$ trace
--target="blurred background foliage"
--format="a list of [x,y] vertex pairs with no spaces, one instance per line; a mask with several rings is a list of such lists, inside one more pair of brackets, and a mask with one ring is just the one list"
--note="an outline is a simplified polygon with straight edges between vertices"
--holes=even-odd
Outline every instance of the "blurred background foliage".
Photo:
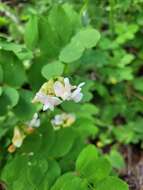
[[[122,155],[117,151],[122,147],[134,146],[140,152],[143,147],[143,47],[143,42],[142,38],[143,32],[143,0],[102,0],[43,0],[37,1],[19,0],[9,0],[0,2],[0,117],[0,150],[1,168],[12,156],[7,153],[7,148],[11,141],[13,126],[31,119],[34,113],[41,109],[36,105],[31,105],[31,101],[35,93],[45,80],[42,70],[45,65],[57,60],[63,61],[68,60],[63,73],[77,83],[85,80],[86,84],[83,89],[84,95],[82,104],[78,105],[70,102],[64,103],[61,108],[52,113],[45,114],[41,113],[41,119],[44,121],[62,110],[75,113],[77,114],[77,120],[73,127],[75,131],[66,131],[66,135],[71,137],[72,132],[76,140],[70,137],[66,147],[59,147],[54,150],[48,150],[39,153],[42,154],[47,151],[51,156],[60,157],[67,155],[59,161],[63,171],[66,171],[73,167],[71,160],[75,160],[81,150],[87,142],[93,143],[104,152],[106,157],[114,168],[119,170],[125,166]],[[99,31],[101,36],[99,41],[95,47],[86,49],[86,51],[82,52],[78,59],[74,59],[76,56],[76,46],[70,46],[71,55],[66,52],[62,58],[60,51],[65,47],[81,28],[91,26]],[[33,146],[37,148],[41,147],[40,143],[46,144],[42,146],[46,149],[46,145],[52,144],[53,133],[51,129],[43,129],[41,126],[41,133],[50,134],[49,143],[42,140],[36,140],[40,137],[36,134],[31,138],[27,138],[20,152],[33,151]],[[59,176],[58,166],[54,165]],[[74,135],[76,130],[79,135]],[[66,160],[67,166],[63,165]],[[80,42],[84,43],[83,38]],[[42,130],[51,130],[46,132]],[[16,189],[17,184],[13,187]],[[76,147],[76,152],[73,148]],[[46,162],[42,161],[43,165]]]

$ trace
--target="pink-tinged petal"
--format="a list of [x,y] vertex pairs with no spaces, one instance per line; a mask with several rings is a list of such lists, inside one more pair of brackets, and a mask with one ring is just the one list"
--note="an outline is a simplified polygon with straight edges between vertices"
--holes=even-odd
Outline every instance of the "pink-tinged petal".
[[36,99],[37,101],[42,103],[43,105],[43,111],[45,111],[49,109],[53,111],[55,106],[59,105],[62,101],[58,98],[57,97],[49,96],[41,92],[38,92],[36,95]]
[[72,99],[77,103],[81,101],[83,97],[83,94],[82,93],[78,93],[80,94],[76,94],[75,97],[74,95]]
[[55,97],[51,97],[50,96],[49,101],[52,105],[56,106],[62,103],[62,102],[59,98]]
[[82,90],[79,88],[78,88],[72,93],[71,99],[75,101],[76,103],[81,101],[82,97],[83,99],[83,95],[80,91]]
[[64,86],[61,82],[57,81],[54,83],[53,89],[54,87],[54,91],[56,95],[56,96],[61,97],[62,97],[62,96],[64,93]]
[[43,94],[45,93],[39,92],[38,92],[35,97],[35,100],[38,102],[40,102],[44,104],[47,100],[47,95]]

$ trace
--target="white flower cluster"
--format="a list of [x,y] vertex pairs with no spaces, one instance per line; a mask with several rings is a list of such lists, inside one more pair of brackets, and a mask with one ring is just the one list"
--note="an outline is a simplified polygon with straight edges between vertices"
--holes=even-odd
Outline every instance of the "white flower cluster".
[[[67,100],[73,100],[74,102],[78,102],[82,100],[83,95],[81,91],[81,87],[86,83],[81,83],[77,86],[72,86],[68,78],[64,78],[60,77],[56,80],[52,80],[52,79],[47,82],[43,84],[39,91],[36,94],[32,102],[35,103],[35,102],[39,102],[43,104],[43,111],[50,109],[50,110],[54,110],[55,106],[56,106]],[[8,151],[12,153],[13,151],[14,153],[15,149],[21,147],[26,136],[31,133],[37,128],[40,126],[40,120],[38,116],[38,113],[35,113],[31,121],[29,121],[25,123],[20,126],[16,126],[14,129],[12,140],[12,144],[8,147]],[[72,125],[75,121],[75,115],[73,114],[61,113],[63,114],[56,115],[51,121],[52,124],[55,130],[59,129],[62,127],[68,127]]]
[[35,102],[39,102],[43,104],[43,111],[50,109],[50,110],[54,110],[54,107],[60,104],[64,101],[69,100],[73,100],[74,102],[78,102],[82,100],[83,95],[81,92],[81,87],[85,84],[84,82],[79,84],[78,86],[72,86],[70,83],[68,78],[60,78],[60,79],[55,81],[51,80],[45,83],[44,84],[34,98],[32,102],[35,103]]
[[54,117],[51,121],[52,124],[55,130],[57,130],[61,128],[69,127],[74,123],[76,119],[75,115],[71,113],[67,114],[68,113],[61,113],[63,114],[59,114]]

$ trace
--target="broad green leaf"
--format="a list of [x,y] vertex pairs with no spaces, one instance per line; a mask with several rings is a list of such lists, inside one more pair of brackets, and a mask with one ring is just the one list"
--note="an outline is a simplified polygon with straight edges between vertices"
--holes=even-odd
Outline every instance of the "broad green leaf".
[[0,45],[1,49],[9,51],[12,51],[17,52],[22,50],[20,49],[24,46],[11,42],[9,42],[1,38],[0,39]]
[[75,162],[78,156],[84,147],[85,146],[84,141],[85,140],[79,137],[78,136],[75,140],[75,141],[71,149],[65,156],[61,158],[59,163],[60,163],[61,168],[63,172],[70,171],[68,170],[72,171],[75,167]]
[[59,59],[64,62],[69,63],[78,60],[82,55],[85,49],[89,49],[96,46],[96,45],[100,38],[100,35],[98,31],[94,29],[90,28],[86,28],[81,30],[72,38],[70,43],[60,52]]
[[40,185],[42,182],[48,170],[48,162],[45,158],[35,157],[35,160],[33,157],[33,159],[29,161],[28,173],[26,174],[29,176],[27,176],[29,180],[29,182],[35,186],[35,188],[41,187],[40,186]]
[[72,5],[68,3],[64,3],[66,4],[63,4],[63,8],[67,15],[69,19],[72,24],[72,28],[73,32],[74,33],[79,30],[82,26],[81,22],[81,18],[79,14],[75,11]]
[[19,95],[16,89],[13,88],[8,86],[6,86],[2,88],[2,93],[0,97],[0,103],[1,107],[0,111],[0,115],[6,113],[7,110],[13,108],[18,103],[19,99]]
[[5,166],[2,172],[1,179],[5,181],[7,181],[5,182],[12,185],[14,181],[16,181],[19,175],[20,176],[22,173],[23,168],[24,170],[24,164],[25,166],[28,162],[27,158],[25,156],[21,156],[19,155],[17,156],[11,160],[8,161],[8,162]]
[[60,54],[60,55],[59,59],[64,62],[67,63],[68,63],[78,60],[82,55],[84,51],[84,47],[77,41],[74,43],[72,42],[69,44],[64,48],[63,49]]
[[54,29],[50,24],[48,20],[49,17],[47,16],[41,16],[39,20],[39,46],[42,53],[43,54],[41,55],[46,57],[46,59],[50,60],[51,58],[54,59],[58,56],[60,49],[61,45],[57,34],[57,30],[56,32]]
[[7,51],[2,51],[1,49],[0,54],[0,63],[2,67],[3,71],[3,82],[7,84],[12,86],[17,87],[21,86],[26,80],[26,75],[24,67],[22,64],[22,63],[16,56],[13,52]]
[[35,190],[35,186],[29,182],[28,176],[24,174],[27,174],[27,167],[23,168],[23,173],[20,173],[22,174],[18,176],[17,180],[14,181],[10,187],[11,188],[13,188],[8,190],[16,190],[14,189],[22,190],[26,189]]
[[85,139],[89,137],[95,138],[96,133],[97,135],[98,129],[95,124],[94,121],[90,115],[90,117],[86,117],[86,114],[85,116],[83,115],[84,116],[80,115],[82,116],[77,120],[76,125],[77,127],[78,125],[77,131],[79,132],[80,136],[84,138]]
[[42,68],[45,64],[46,60],[44,56],[44,59],[43,57],[39,57],[35,59],[34,58],[33,63],[29,69],[28,74],[28,79],[31,87],[34,91],[38,91],[39,89],[45,81],[45,80],[41,73]]
[[21,148],[19,151],[22,153],[22,152],[27,153],[27,154],[32,152],[32,155],[34,152],[34,154],[39,152],[40,151],[42,138],[40,135],[41,134],[35,133],[30,135],[29,135],[25,138]]
[[86,166],[83,170],[83,171],[81,169],[81,174],[82,176],[82,171],[84,173],[83,175],[87,176],[87,177],[89,180],[90,181],[94,183],[96,182],[94,181],[99,181],[103,179],[109,175],[111,171],[111,166],[107,159],[101,157],[101,158],[96,159],[95,161],[90,161],[92,162],[88,164],[87,163],[88,167]]
[[31,103],[32,100],[34,96],[32,92],[27,90],[20,90],[19,95],[20,93],[20,98],[18,103],[16,107],[14,108],[14,112],[17,118],[18,117],[20,119],[22,120],[20,121],[26,121],[31,120],[31,119],[36,111],[37,111],[37,109],[36,105]]
[[88,103],[84,103],[84,104],[81,108],[82,113],[83,112],[87,112],[87,114],[96,115],[99,111],[98,107],[96,107],[96,105]]
[[53,129],[53,128],[50,123],[46,122],[44,123],[46,124],[42,124],[39,129],[40,134],[42,134],[41,150],[42,150],[40,154],[44,156],[45,157],[49,157],[49,152],[55,142],[55,133]]
[[80,31],[72,38],[72,42],[75,43],[78,41],[85,49],[89,49],[96,46],[96,45],[100,38],[100,33],[96,30],[92,28],[85,28],[87,29],[83,29]]
[[31,15],[30,16],[29,20],[26,25],[24,39],[25,37],[25,42],[28,48],[31,49],[35,48],[37,44],[38,40],[38,34],[39,36],[38,27],[38,16],[33,14]]
[[107,178],[100,182],[99,183],[96,187],[96,190],[108,190],[106,189],[111,190],[128,190],[128,185],[123,181],[116,177],[107,177]]
[[42,183],[41,183],[39,188],[43,189],[41,190],[45,190],[49,189],[60,175],[61,174],[61,170],[58,164],[55,160],[48,160],[49,165],[48,166],[48,170],[45,175],[42,181]]
[[70,128],[64,128],[55,132],[55,141],[49,152],[49,156],[52,157],[57,157],[55,158],[61,157],[67,154],[70,150],[71,149],[74,142],[76,136],[75,131]]
[[52,190],[87,190],[87,186],[88,188],[86,180],[83,180],[79,178],[79,177],[72,173],[67,173],[65,174],[59,178],[58,179],[51,189]]
[[64,64],[60,63],[59,61],[55,61],[55,62],[45,65],[42,69],[42,75],[48,80],[54,77],[57,77],[62,75],[64,70]]
[[6,86],[8,87],[3,87],[3,92],[8,98],[9,102],[9,106],[12,107],[13,107],[18,103],[19,97],[18,91],[16,89]]
[[83,166],[84,168],[85,166],[89,161],[90,163],[90,160],[96,160],[98,157],[98,152],[95,146],[93,145],[87,145],[89,146],[85,147],[79,155],[76,161],[76,168],[77,172],[82,170]]
[[95,183],[97,181],[101,180],[105,178],[110,174],[111,170],[111,166],[107,159],[106,159],[103,157],[99,158],[97,154],[97,150],[96,149],[93,145],[89,145],[81,152],[76,162],[76,169],[79,175],[87,178],[89,182]]
[[0,47],[4,50],[11,51],[15,53],[20,60],[26,60],[31,59],[33,58],[33,54],[32,53],[29,49],[25,48],[25,45],[18,44],[11,42],[10,42],[3,40],[0,39]]
[[73,28],[72,30],[72,25],[71,21],[63,7],[64,6],[58,5],[56,6],[54,6],[50,12],[49,17],[48,19],[50,24],[54,29],[57,33],[61,46],[62,46],[66,45],[69,41],[73,31],[72,32]]
[[107,156],[107,158],[112,166],[114,168],[121,169],[125,167],[125,163],[122,155],[116,150],[111,150],[110,154]]

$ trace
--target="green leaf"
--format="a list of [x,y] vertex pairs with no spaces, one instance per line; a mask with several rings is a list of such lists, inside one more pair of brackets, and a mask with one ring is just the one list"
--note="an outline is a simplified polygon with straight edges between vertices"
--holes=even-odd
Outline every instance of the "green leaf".
[[67,17],[69,16],[67,15],[65,10],[64,10],[63,6],[59,5],[55,6],[54,6],[50,12],[49,17],[48,19],[50,24],[54,29],[57,33],[57,35],[59,39],[61,46],[62,46],[66,45],[69,41],[73,31],[72,30],[72,24],[70,20],[71,19]]
[[30,49],[25,48],[25,45],[18,44],[11,42],[10,42],[0,39],[0,47],[4,50],[10,51],[14,52],[17,57],[21,60],[25,60],[32,59],[33,57],[32,51],[28,50]]
[[44,178],[46,173],[48,170],[48,161],[44,158],[37,157],[34,159],[33,157],[33,159],[29,161],[29,166],[27,176],[28,174],[27,178],[28,177],[30,183],[34,185],[36,189],[39,185],[40,187],[40,185]]
[[76,12],[71,4],[65,3],[64,5],[63,3],[63,8],[66,13],[68,17],[70,22],[72,23],[72,27],[73,33],[74,33],[79,30],[82,26],[81,22],[81,18],[79,14]]
[[112,166],[113,167],[119,169],[121,169],[125,167],[125,163],[122,155],[116,150],[111,150],[110,154],[107,156],[107,158]]
[[3,71],[3,82],[7,84],[12,86],[17,87],[21,86],[26,80],[26,75],[24,67],[22,64],[22,62],[17,58],[13,52],[7,51],[2,51],[1,49],[0,54],[0,63],[2,67]]
[[13,188],[8,190],[16,190],[14,189],[22,190],[26,189],[35,190],[35,186],[29,182],[29,180],[27,176],[28,175],[24,175],[27,174],[27,167],[25,166],[22,171],[24,172],[22,173],[18,176],[17,180],[15,180],[12,184],[11,186],[10,184],[10,188]]
[[98,157],[98,152],[95,146],[93,145],[89,145],[85,148],[84,148],[78,157],[76,161],[76,169],[77,171],[81,171],[84,166],[89,162],[91,161],[89,160],[96,160]]
[[46,60],[47,59],[39,57],[34,60],[34,65],[33,63],[29,69],[28,73],[28,77],[31,88],[35,91],[39,91],[38,90],[45,81],[45,80],[41,73],[42,68],[45,64]]
[[39,20],[39,46],[42,53],[42,56],[47,56],[45,57],[49,59],[47,60],[54,59],[58,56],[60,49],[61,45],[59,41],[58,34],[57,36],[57,31],[54,30],[54,29],[50,24],[48,20],[49,17],[47,16],[41,16]]
[[82,56],[84,49],[84,48],[77,40],[76,43],[71,42],[70,44],[69,44],[61,51],[59,59],[64,62],[67,63],[69,63],[77,60]]
[[72,38],[72,42],[76,43],[74,42],[78,41],[81,45],[82,44],[84,48],[91,49],[89,48],[95,47],[100,38],[100,33],[96,30],[92,28],[85,28],[87,29],[83,29],[79,32]]
[[36,111],[37,111],[37,109],[36,105],[31,103],[31,102],[33,98],[33,93],[30,91],[26,90],[22,90],[18,93],[20,94],[20,98],[18,103],[14,109],[14,112],[15,114],[20,120],[25,121],[31,120],[31,119]]
[[18,102],[19,98],[19,95],[16,89],[9,87],[4,87],[3,90],[4,94],[8,97],[9,101],[9,105],[10,107],[14,107]]
[[42,133],[41,150],[43,151],[40,151],[40,154],[44,157],[49,157],[49,152],[53,145],[55,141],[55,133],[53,129],[53,127],[50,122],[49,124],[47,121],[43,124],[42,124],[38,130],[40,133],[41,135]]
[[62,75],[64,70],[64,64],[60,63],[59,61],[55,61],[55,62],[45,65],[42,69],[42,75],[48,80],[54,77],[57,77]]
[[111,166],[107,159],[103,158],[105,157],[98,158],[97,155],[97,151],[95,147],[92,146],[94,145],[90,145],[84,149],[79,156],[76,162],[76,169],[79,175],[88,179],[88,181],[94,183],[107,177],[111,171]]
[[87,183],[86,181],[81,179],[77,176],[72,173],[67,173],[65,174],[58,179],[51,189],[52,190],[87,190]]
[[[64,128],[62,129],[55,132],[56,137],[55,135],[55,141],[49,152],[49,156],[52,157],[61,157],[67,154],[70,150],[71,149],[74,142],[76,135],[75,137],[75,132],[70,128]],[[64,143],[61,143],[62,142]]]
[[105,179],[97,185],[96,190],[108,190],[106,189],[111,190],[128,190],[128,185],[123,181],[116,177],[108,177]]
[[27,22],[25,30],[25,34],[24,36],[25,42],[28,48],[31,49],[35,48],[37,44],[38,40],[38,34],[39,36],[38,27],[38,19],[37,15],[32,14],[32,16],[31,14],[28,22]]
[[[45,190],[49,189],[60,175],[61,174],[61,170],[58,164],[55,160],[48,160],[49,165],[48,166],[48,170],[44,178],[43,179],[42,183],[40,184],[40,188],[43,190]],[[42,188],[43,186],[43,189]]]
[[[19,155],[17,156],[8,162],[5,166],[2,172],[1,179],[7,182],[7,183],[12,185],[14,181],[16,181],[18,177],[19,176],[20,176],[21,173],[22,175],[22,171],[24,167],[23,167],[28,161],[26,157],[24,156]],[[17,175],[18,173],[19,175]]]
[[3,87],[2,90],[2,95],[0,97],[0,103],[1,107],[0,112],[0,116],[2,113],[2,115],[9,109],[13,108],[17,104],[19,99],[19,95],[16,89],[15,89],[11,87],[5,86],[7,87]]
[[41,134],[33,133],[35,134],[28,135],[25,139],[20,150],[19,150],[22,154],[23,152],[28,154],[29,153],[33,152],[34,154],[39,152],[40,150],[42,138],[40,135]]
[[70,43],[66,46],[64,47],[59,56],[59,59],[64,62],[69,63],[78,60],[82,55],[85,49],[89,49],[90,48],[95,47],[100,38],[100,35],[98,31],[94,29],[90,28],[86,28],[81,30],[72,38]]

